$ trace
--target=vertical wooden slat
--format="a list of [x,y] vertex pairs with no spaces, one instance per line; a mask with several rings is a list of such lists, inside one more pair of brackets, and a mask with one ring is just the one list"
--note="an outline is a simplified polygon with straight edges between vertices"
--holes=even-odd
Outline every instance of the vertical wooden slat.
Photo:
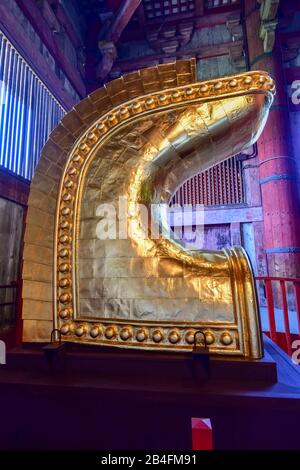
[[298,334],[300,337],[300,282],[294,281],[293,284],[295,296],[295,302],[297,315],[298,327]]
[[226,183],[225,166],[225,162],[222,162],[221,165],[221,174],[222,192],[222,205],[226,204]]
[[212,205],[211,196],[211,185],[210,172],[208,171],[206,171],[207,179],[207,189],[208,201],[208,205]]
[[274,303],[272,287],[272,282],[269,278],[265,280],[266,294],[267,302],[268,314],[270,331],[270,335],[271,339],[275,342],[277,342],[276,323],[275,318]]
[[229,193],[228,170],[228,161],[225,161],[224,164],[224,186],[225,203],[228,204],[230,203]]
[[230,172],[230,159],[229,159],[225,162],[226,172],[226,191],[227,195],[226,196],[227,204],[231,204],[231,189]]
[[204,177],[203,173],[199,175],[199,186],[200,202],[201,204],[205,205],[204,192]]
[[289,323],[289,316],[287,300],[286,289],[285,281],[284,280],[280,280],[280,285],[282,297],[282,302],[284,319],[285,335],[287,347],[288,354],[290,355],[292,354],[291,341],[291,337]]
[[243,187],[243,183],[242,162],[238,161],[237,163],[238,167],[237,173],[238,171],[238,177],[239,195],[239,203],[243,203],[244,201]]
[[217,200],[216,195],[217,194],[216,187],[216,169],[214,166],[211,171],[212,171],[213,188],[213,204],[215,205],[217,204]]
[[220,203],[220,195],[219,178],[220,180],[219,173],[219,164],[216,168],[216,202],[218,206]]
[[241,202],[240,199],[239,177],[239,162],[237,161],[237,157],[233,157],[234,165],[234,176],[235,194],[235,203],[237,204]]
[[210,171],[210,175],[211,191],[211,205],[215,205],[215,186],[214,173],[214,169],[212,168],[208,171]]
[[235,200],[235,190],[234,173],[234,162],[232,157],[229,161],[230,166],[229,168],[230,178],[230,182],[231,200],[231,204],[234,204]]
[[185,199],[184,203],[185,205],[189,204],[189,197],[188,186],[188,182],[185,182],[185,186],[184,184],[185,190]]
[[232,204],[236,204],[237,202],[237,188],[235,176],[236,172],[235,171],[235,157],[231,158],[231,170],[232,188]]
[[188,182],[187,180],[187,185],[188,201],[188,205],[192,204],[191,203],[192,198],[191,189],[191,180],[189,180]]
[[206,203],[205,201],[205,203],[208,207],[210,204],[210,196],[209,179],[208,174],[209,173],[205,172],[205,193],[204,195]]

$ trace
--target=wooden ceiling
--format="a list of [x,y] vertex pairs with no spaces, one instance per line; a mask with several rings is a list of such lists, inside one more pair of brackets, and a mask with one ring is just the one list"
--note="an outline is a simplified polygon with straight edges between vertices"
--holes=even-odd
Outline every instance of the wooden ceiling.
[[[203,15],[204,12],[208,10],[218,10],[227,9],[240,3],[239,0],[141,0],[141,3],[135,16],[144,17],[145,22],[149,23],[154,22],[175,20],[182,17],[191,18]],[[108,13],[117,14],[124,4],[126,0],[77,0],[77,8],[83,15],[94,14],[102,15]]]
[[[98,48],[100,56],[97,66],[95,82],[104,83],[107,79],[137,68],[142,68],[158,62],[162,63],[168,61],[175,60],[179,52],[183,58],[186,46],[191,42],[195,29],[208,28],[227,23],[233,14],[239,18],[240,12],[240,0],[79,0],[77,6],[87,19],[87,34],[90,38],[88,49]],[[130,59],[128,64],[118,62],[127,59],[121,44],[130,44],[134,47],[140,47],[144,43],[144,49],[150,48],[155,53],[153,57],[146,56],[144,63],[135,63],[135,59]],[[95,22],[95,17],[98,22],[97,27],[93,29],[90,22]],[[221,55],[219,50],[212,51],[212,55]],[[89,31],[95,30],[95,34],[91,38]],[[188,56],[191,56],[191,52],[187,51]]]

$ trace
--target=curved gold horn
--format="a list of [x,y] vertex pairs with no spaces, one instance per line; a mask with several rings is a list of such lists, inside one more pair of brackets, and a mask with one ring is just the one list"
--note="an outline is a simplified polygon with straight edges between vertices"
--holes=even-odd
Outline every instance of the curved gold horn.
[[[275,90],[273,80],[264,72],[254,72],[198,83],[193,81],[192,73],[184,82],[180,73],[159,82],[151,82],[154,72],[145,70],[137,73],[136,77],[148,79],[133,85],[134,79],[113,82],[105,89],[94,93],[101,97],[115,86],[118,91],[106,106],[79,137],[68,153],[58,192],[54,248],[54,325],[60,329],[64,341],[77,341],[96,344],[166,350],[192,350],[196,331],[201,330],[206,336],[209,352],[255,358],[263,356],[255,285],[249,261],[242,248],[234,248],[218,252],[205,250],[192,250],[181,240],[176,240],[170,231],[167,210],[170,199],[178,187],[191,176],[241,151],[256,141],[264,127]],[[105,237],[101,231],[105,224],[114,235]],[[161,229],[154,236],[151,230],[152,226]],[[181,70],[183,66],[174,64]]]

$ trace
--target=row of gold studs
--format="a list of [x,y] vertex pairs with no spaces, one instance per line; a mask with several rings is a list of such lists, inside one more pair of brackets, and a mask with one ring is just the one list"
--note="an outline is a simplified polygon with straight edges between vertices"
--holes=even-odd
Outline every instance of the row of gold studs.
[[[142,327],[138,327],[135,332],[133,326],[123,326],[119,327],[116,325],[93,325],[90,327],[86,324],[65,323],[61,328],[61,333],[64,335],[71,333],[75,334],[78,338],[88,335],[94,339],[103,337],[108,340],[112,340],[118,337],[122,340],[125,341],[135,340],[141,343],[148,340],[159,343],[167,339],[168,342],[172,344],[176,344],[182,340],[189,344],[194,344],[196,330],[188,330],[185,334],[183,338],[179,329],[171,329],[168,333],[161,328],[155,327],[149,330],[148,328]],[[220,342],[225,346],[230,346],[233,342],[234,338],[232,333],[228,331],[223,331],[219,336]],[[206,329],[205,334],[207,345],[211,345],[217,342],[216,333]]]

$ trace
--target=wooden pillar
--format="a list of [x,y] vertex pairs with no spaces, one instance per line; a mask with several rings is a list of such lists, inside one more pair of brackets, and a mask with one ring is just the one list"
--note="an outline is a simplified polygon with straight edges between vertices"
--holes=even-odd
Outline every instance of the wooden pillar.
[[[250,65],[252,70],[267,70],[276,81],[277,93],[266,127],[258,143],[259,172],[264,220],[264,237],[265,249],[268,261],[268,274],[274,276],[283,276],[300,277],[300,207],[297,189],[296,172],[296,163],[293,155],[289,119],[288,100],[286,90],[279,38],[275,36],[276,21],[271,14],[270,19],[264,17],[263,7],[259,9],[255,0],[246,0],[245,5],[245,16]],[[262,4],[269,3],[265,0]]]

